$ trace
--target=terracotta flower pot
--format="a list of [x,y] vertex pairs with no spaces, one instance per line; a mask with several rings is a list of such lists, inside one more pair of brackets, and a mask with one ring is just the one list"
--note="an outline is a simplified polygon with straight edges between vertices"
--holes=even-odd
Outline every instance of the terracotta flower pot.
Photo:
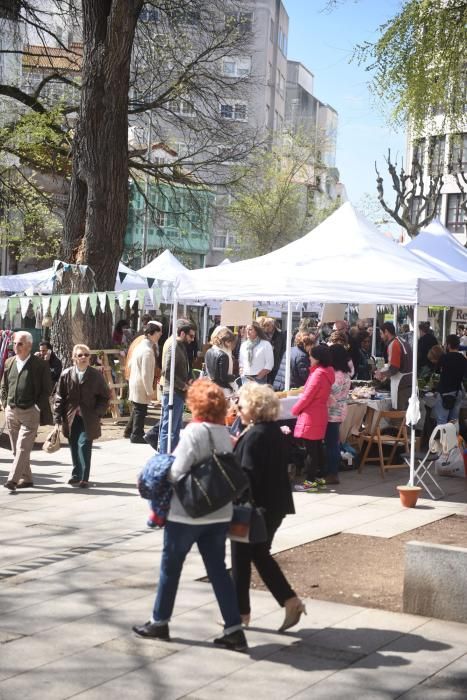
[[417,486],[401,485],[402,486],[397,486],[402,506],[405,507],[415,507],[422,488]]

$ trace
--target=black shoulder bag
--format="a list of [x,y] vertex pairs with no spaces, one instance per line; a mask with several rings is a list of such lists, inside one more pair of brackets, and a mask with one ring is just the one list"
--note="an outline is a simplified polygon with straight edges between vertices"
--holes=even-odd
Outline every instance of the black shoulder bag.
[[228,504],[240,496],[249,486],[248,480],[237,458],[233,452],[216,452],[210,430],[206,427],[208,431],[211,450],[211,455],[200,462],[192,466],[191,470],[178,481],[174,483],[174,490],[187,513],[193,518],[198,518],[209,514]]

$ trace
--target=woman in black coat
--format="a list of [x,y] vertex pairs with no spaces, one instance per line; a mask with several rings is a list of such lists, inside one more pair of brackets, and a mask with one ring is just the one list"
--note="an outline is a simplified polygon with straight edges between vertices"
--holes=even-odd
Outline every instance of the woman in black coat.
[[206,352],[205,361],[206,373],[211,380],[223,389],[226,398],[231,397],[234,392],[233,358],[232,351],[235,341],[235,337],[232,331],[225,326],[219,326],[213,333],[211,337],[212,347]]
[[286,515],[295,512],[287,469],[288,455],[286,440],[277,422],[279,411],[279,402],[270,386],[249,382],[240,391],[238,407],[242,423],[248,426],[239,437],[235,448],[235,452],[242,466],[249,474],[252,498],[256,506],[263,507],[268,537],[266,542],[254,544],[236,542],[232,541],[232,573],[243,623],[248,626],[250,619],[250,600],[249,593],[251,574],[251,566],[253,562],[262,579],[281,607],[285,607],[285,617],[279,631],[284,631],[298,623],[306,608],[293,590],[270,551],[274,536]]

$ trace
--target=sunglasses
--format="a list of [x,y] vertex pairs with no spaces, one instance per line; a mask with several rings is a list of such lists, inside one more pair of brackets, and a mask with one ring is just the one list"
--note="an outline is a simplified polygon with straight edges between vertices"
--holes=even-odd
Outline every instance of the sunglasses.
[[90,357],[90,353],[80,353],[75,356],[78,358],[86,358]]

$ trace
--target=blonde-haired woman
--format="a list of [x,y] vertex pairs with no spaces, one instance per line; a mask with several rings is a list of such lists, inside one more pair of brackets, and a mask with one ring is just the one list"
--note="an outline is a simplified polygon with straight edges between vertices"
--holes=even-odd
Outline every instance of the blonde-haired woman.
[[218,326],[212,334],[211,339],[212,346],[206,353],[205,359],[206,371],[209,378],[223,390],[224,394],[227,398],[233,394],[234,390],[233,359],[232,352],[235,342],[235,335],[227,326]]
[[91,461],[92,441],[101,436],[101,419],[106,413],[110,397],[110,393],[106,383],[100,371],[90,366],[90,348],[82,343],[74,346],[72,353],[73,365],[62,372],[58,384],[55,396],[54,413],[54,420],[56,424],[62,425],[63,435],[68,438],[71,452],[73,467],[71,479],[67,482],[72,486],[88,488]]
[[270,385],[262,385],[252,382],[243,386],[240,391],[238,408],[242,422],[247,427],[240,436],[235,447],[235,452],[242,466],[249,475],[252,497],[256,505],[263,508],[268,536],[266,542],[254,544],[232,542],[232,571],[243,623],[248,626],[250,618],[250,600],[249,593],[251,574],[251,565],[253,562],[262,579],[281,607],[285,607],[285,617],[279,631],[284,631],[298,623],[305,608],[302,602],[296,595],[270,551],[274,536],[286,515],[295,512],[287,469],[288,461],[288,450],[285,438],[277,422],[279,411],[279,401]]

